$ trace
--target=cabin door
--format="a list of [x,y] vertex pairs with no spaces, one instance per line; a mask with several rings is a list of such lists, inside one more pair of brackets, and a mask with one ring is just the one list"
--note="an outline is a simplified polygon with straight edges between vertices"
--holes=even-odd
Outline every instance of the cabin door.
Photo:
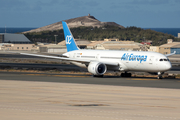
[[76,58],[76,53],[74,53],[73,56],[73,58]]
[[154,56],[150,56],[149,60],[149,64],[153,64]]
[[100,60],[100,56],[101,55],[97,54],[96,59],[99,60]]

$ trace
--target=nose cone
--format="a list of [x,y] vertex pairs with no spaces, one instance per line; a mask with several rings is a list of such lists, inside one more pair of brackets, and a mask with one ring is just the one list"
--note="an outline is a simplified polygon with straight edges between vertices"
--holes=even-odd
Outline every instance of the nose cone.
[[166,70],[170,70],[172,67],[171,63],[170,62],[166,64],[165,67]]

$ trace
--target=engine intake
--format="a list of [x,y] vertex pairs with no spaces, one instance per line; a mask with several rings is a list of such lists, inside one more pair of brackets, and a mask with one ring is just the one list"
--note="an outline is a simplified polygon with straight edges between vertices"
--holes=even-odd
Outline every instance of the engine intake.
[[102,75],[106,72],[107,68],[105,64],[104,63],[96,62],[90,62],[88,66],[88,71],[94,75]]

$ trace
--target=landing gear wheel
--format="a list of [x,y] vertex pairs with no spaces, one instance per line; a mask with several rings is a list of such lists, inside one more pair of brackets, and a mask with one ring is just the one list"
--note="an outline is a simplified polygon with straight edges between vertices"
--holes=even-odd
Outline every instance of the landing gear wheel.
[[163,76],[164,72],[159,72],[157,73],[158,75],[157,79],[162,79],[162,74]]
[[125,73],[121,73],[121,77],[125,77]]
[[162,79],[162,76],[159,76],[156,78],[161,79]]
[[131,73],[128,73],[124,72],[126,73],[121,73],[121,77],[131,77]]
[[128,77],[131,77],[131,73],[127,73]]

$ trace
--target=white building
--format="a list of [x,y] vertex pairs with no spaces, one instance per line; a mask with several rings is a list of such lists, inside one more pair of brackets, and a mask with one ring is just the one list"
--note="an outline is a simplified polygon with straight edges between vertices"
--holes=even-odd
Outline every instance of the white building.
[[180,38],[180,33],[178,33],[178,38]]

